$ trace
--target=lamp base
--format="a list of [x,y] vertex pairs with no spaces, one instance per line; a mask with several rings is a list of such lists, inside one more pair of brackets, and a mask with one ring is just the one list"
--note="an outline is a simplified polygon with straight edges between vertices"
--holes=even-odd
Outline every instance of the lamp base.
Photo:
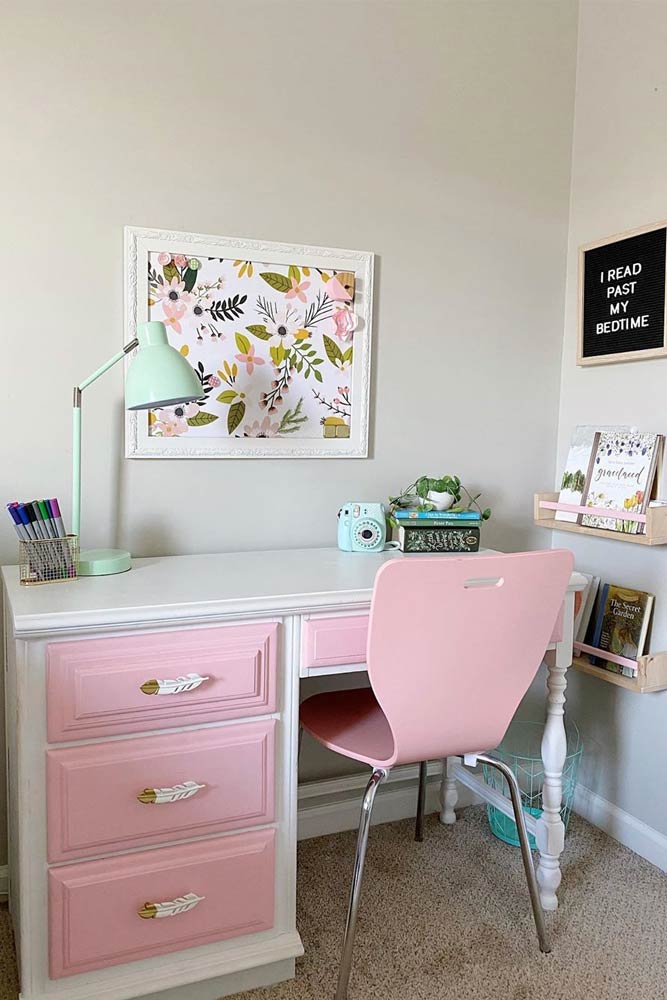
[[80,553],[78,576],[98,576],[111,575],[125,572],[131,569],[131,556],[128,550],[101,548],[85,550]]

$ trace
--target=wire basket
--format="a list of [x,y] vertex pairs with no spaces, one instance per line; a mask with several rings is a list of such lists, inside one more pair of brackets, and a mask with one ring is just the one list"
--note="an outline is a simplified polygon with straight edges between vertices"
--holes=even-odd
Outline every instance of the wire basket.
[[[544,772],[541,754],[541,744],[544,727],[541,723],[518,721],[512,724],[500,745],[493,751],[494,755],[510,766],[518,781],[524,810],[529,814],[538,817],[542,811],[542,791]],[[566,731],[567,747],[562,779],[563,793],[560,814],[566,830],[569,822],[579,767],[583,753],[583,745],[578,728],[573,721],[567,720],[565,727]],[[487,816],[492,833],[507,844],[519,847],[519,840],[515,821],[491,805],[487,805]],[[509,798],[509,790],[506,780],[496,769],[484,764],[483,775],[485,783]],[[529,834],[530,847],[536,849],[535,838]]]
[[31,586],[57,582],[69,582],[77,579],[79,560],[79,540],[77,535],[68,535],[64,538],[29,540],[19,540],[19,572],[21,585]]

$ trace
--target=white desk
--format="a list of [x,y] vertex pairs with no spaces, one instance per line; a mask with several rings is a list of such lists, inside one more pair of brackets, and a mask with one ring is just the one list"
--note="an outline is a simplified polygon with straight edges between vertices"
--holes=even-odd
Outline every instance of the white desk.
[[[356,654],[348,664],[328,651],[321,666],[308,665],[304,643],[309,632],[335,623],[354,645],[369,607],[375,574],[382,563],[401,554],[344,554],[334,548],[141,559],[128,574],[35,588],[19,587],[16,567],[4,568],[10,811],[10,901],[21,965],[21,996],[26,1000],[121,1000],[158,993],[161,1000],[206,1000],[290,977],[302,948],[295,919],[298,695],[300,677],[320,673],[342,674],[365,669]],[[235,824],[202,827],[163,829],[137,847],[136,830],[104,847],[58,854],[54,841],[80,822],[65,783],[48,798],[60,821],[48,813],[46,755],[62,764],[93,766],[107,754],[119,756],[124,746],[150,747],[150,740],[193,748],[214,733],[239,732],[253,724],[274,732],[275,803],[261,820],[240,816]],[[156,951],[150,940],[133,951],[111,932],[105,955],[86,956],[86,942],[72,940],[67,907],[85,873],[149,860],[170,845],[220,844],[219,837],[248,837],[264,829],[275,841],[275,909],[272,925],[252,933],[229,932],[223,941],[187,934],[188,916],[134,923],[138,940],[148,924],[179,928],[172,943]],[[547,721],[543,745],[545,775],[543,816],[529,820],[540,850],[538,876],[544,907],[555,910],[564,834],[559,812],[565,747],[563,712],[566,669],[571,663],[574,594],[586,581],[574,573],[565,601],[561,632],[547,653]],[[121,698],[138,697],[136,682],[128,692],[122,687],[140,668],[159,679],[165,658],[172,668],[181,655],[181,671],[208,673],[194,692],[130,705]],[[442,790],[442,821],[453,822],[458,780],[488,798],[494,795],[477,777],[450,761]],[[201,643],[204,626],[224,644],[219,678]],[[100,709],[95,687],[105,671],[113,678],[105,688],[122,701]],[[225,666],[239,677],[239,690],[225,695]],[[163,643],[152,667],[145,641]],[[63,883],[49,914],[48,887]],[[127,807],[130,816],[172,806]],[[223,686],[216,701],[207,684]],[[255,643],[260,624],[268,638]],[[191,802],[206,803],[207,790]],[[242,690],[243,678],[251,678],[249,691]],[[156,706],[170,710],[160,719]],[[206,900],[195,912],[206,915]]]

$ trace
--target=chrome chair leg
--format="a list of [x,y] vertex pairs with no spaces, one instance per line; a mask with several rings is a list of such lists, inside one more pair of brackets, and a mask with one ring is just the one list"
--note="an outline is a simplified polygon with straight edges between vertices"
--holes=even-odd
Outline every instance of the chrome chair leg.
[[522,805],[520,791],[517,779],[510,767],[502,761],[485,754],[477,754],[477,759],[495,768],[501,772],[508,783],[520,844],[523,861],[532,907],[540,949],[544,953],[549,953],[551,949],[548,939],[545,925],[543,909],[541,903]]
[[420,762],[419,773],[419,784],[417,810],[415,829],[415,841],[422,842],[424,838],[424,822],[425,802],[427,779],[427,775],[428,761]]
[[372,812],[376,793],[381,783],[386,779],[388,772],[383,769],[376,769],[369,780],[363,799],[357,841],[355,861],[346,923],[335,1000],[346,1000],[351,968],[357,916],[361,890],[363,872]]

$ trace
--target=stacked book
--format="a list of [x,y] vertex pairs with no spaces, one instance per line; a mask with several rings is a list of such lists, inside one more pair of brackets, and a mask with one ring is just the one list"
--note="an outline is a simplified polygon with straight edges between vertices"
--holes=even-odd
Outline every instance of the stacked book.
[[397,542],[400,550],[407,553],[474,552],[479,550],[481,515],[478,511],[420,511],[408,509],[392,511],[390,522],[392,533],[392,540]]

